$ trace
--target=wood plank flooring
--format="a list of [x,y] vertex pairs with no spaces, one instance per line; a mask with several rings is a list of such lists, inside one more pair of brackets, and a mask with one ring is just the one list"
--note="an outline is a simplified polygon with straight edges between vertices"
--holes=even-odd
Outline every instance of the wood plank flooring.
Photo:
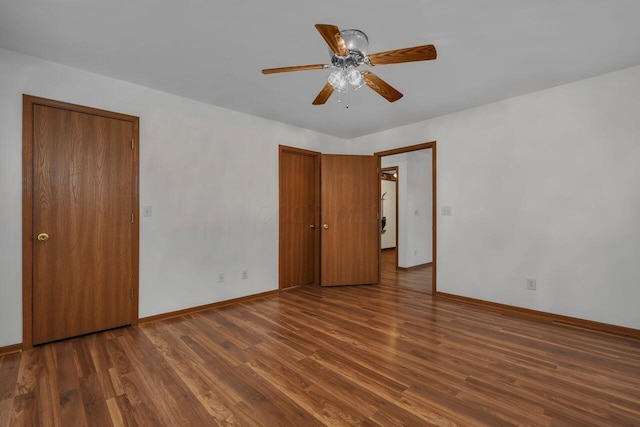
[[384,285],[335,288],[303,287],[250,301],[131,328],[124,328],[40,346],[20,354],[6,355],[0,359],[0,426],[112,426],[218,426],[321,426],[364,425],[368,426],[483,425],[584,425],[589,426],[640,425],[640,342],[585,330],[525,320],[452,301],[444,301],[398,286]]
[[396,269],[397,262],[396,255],[396,248],[382,250],[380,259],[381,267],[381,283],[392,286],[397,286],[407,290],[411,290],[429,294],[432,294],[432,278],[433,270],[431,265],[416,267],[409,270],[403,269]]

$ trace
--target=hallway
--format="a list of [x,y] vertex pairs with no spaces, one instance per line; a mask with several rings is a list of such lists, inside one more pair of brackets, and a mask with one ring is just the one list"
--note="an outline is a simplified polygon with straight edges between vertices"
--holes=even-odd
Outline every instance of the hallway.
[[433,269],[431,264],[424,266],[415,267],[409,270],[403,269],[396,269],[396,248],[391,249],[385,249],[381,251],[381,256],[380,260],[381,266],[381,284],[388,285],[394,285],[401,289],[421,292],[428,294],[432,294],[432,273]]

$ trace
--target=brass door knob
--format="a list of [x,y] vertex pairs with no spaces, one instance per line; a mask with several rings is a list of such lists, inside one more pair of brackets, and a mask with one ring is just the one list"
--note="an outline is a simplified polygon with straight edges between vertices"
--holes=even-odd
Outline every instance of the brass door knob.
[[329,228],[328,224],[324,224],[323,227],[325,230],[329,229]]
[[37,237],[38,241],[45,241],[49,239],[49,235],[46,233],[40,233]]

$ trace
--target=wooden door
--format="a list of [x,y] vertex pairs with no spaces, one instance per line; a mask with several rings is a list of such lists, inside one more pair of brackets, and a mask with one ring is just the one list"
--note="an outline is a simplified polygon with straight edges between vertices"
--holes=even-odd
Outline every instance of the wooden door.
[[321,285],[326,286],[365,284],[378,284],[380,232],[378,216],[379,210],[379,177],[377,172],[378,162],[375,156],[323,155],[321,171],[321,220],[322,224],[321,245]]
[[279,243],[279,280],[281,289],[308,284],[317,283],[319,272],[318,258],[319,252],[318,206],[319,202],[319,167],[320,153],[304,150],[281,146],[279,151],[280,159],[280,172]]
[[33,256],[32,263],[33,343],[37,344],[126,325],[133,323],[134,275],[137,281],[137,228],[134,224],[137,207],[137,160],[133,151],[134,125],[131,121],[53,106],[33,103],[31,112],[33,122],[32,139],[32,216]]

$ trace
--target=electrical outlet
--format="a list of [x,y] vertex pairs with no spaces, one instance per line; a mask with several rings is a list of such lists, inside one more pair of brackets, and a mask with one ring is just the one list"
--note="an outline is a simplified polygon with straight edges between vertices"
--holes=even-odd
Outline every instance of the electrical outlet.
[[537,288],[537,286],[536,279],[532,278],[527,278],[526,280],[526,284],[527,290],[536,290]]
[[442,206],[441,211],[442,216],[451,216],[452,214],[452,210],[451,206]]
[[218,276],[218,283],[223,283],[224,281],[224,273],[219,273]]
[[243,270],[242,273],[242,279],[245,280],[248,278],[248,270]]

